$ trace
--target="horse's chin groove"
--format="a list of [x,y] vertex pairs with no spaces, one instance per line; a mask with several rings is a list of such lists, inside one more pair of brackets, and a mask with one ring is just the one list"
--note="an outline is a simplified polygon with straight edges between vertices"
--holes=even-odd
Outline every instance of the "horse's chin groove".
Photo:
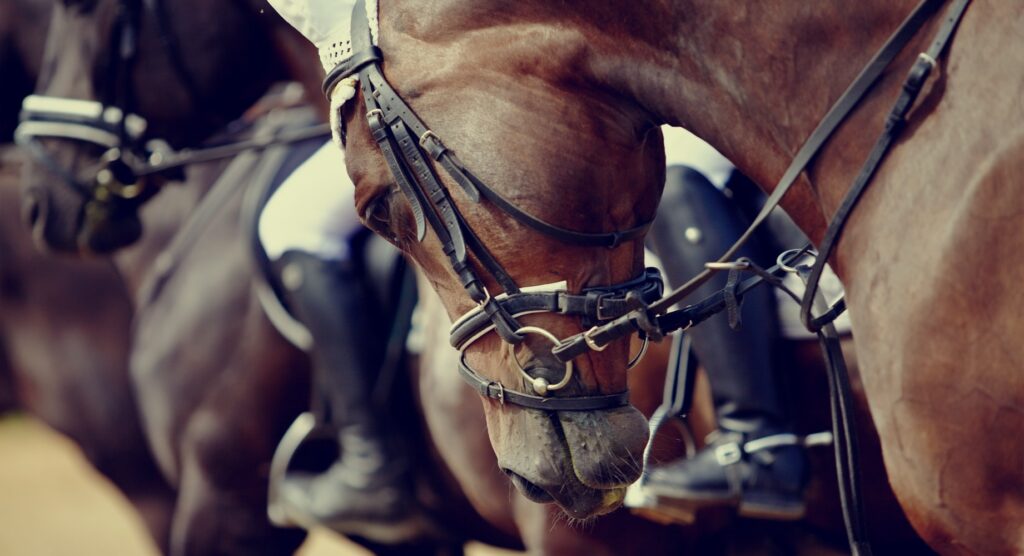
[[[583,520],[609,513],[621,506],[630,479],[616,467],[596,465],[596,468],[613,470],[598,487],[585,484],[577,473],[578,465],[573,462],[573,452],[579,450],[568,444],[557,413],[526,410],[531,412],[534,431],[544,442],[535,446],[535,451],[528,453],[513,448],[506,450],[498,450],[500,467],[520,493],[529,500],[541,504],[556,503],[570,519]],[[610,438],[608,431],[591,431],[597,437]],[[607,418],[597,423],[608,423]]]
[[524,478],[520,475],[507,469],[502,469],[510,479],[517,490],[530,501],[543,504],[556,502],[554,497],[545,490]]

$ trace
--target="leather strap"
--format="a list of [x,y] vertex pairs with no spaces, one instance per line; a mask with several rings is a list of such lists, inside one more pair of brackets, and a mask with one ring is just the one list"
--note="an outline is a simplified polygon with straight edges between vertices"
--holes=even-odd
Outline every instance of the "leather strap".
[[365,48],[355,54],[351,57],[337,64],[326,76],[323,82],[322,88],[324,95],[329,97],[333,89],[337,82],[359,71],[364,66],[370,63],[378,62],[382,60],[382,54],[379,48],[371,45],[369,48]]
[[817,256],[807,281],[807,288],[801,303],[800,314],[802,322],[812,332],[818,332],[824,324],[835,319],[841,311],[834,306],[818,317],[812,317],[811,312],[822,273],[849,218],[891,146],[905,127],[906,116],[949,42],[968,5],[970,0],[956,0],[949,8],[941,26],[928,50],[919,56],[909,71],[901,88],[901,92],[886,120],[883,130],[853,183],[832,218],[820,245]]
[[[636,291],[642,303],[650,303],[660,298],[663,288],[663,283],[659,270],[649,267],[645,273],[638,278],[622,284],[588,289],[579,294],[572,294],[562,291],[534,292],[523,292],[505,297],[496,298],[495,302],[503,306],[506,312],[514,317],[526,314],[544,312],[583,317],[582,326],[589,327],[619,317],[639,307],[627,294]],[[475,309],[454,322],[450,332],[450,341],[452,346],[460,350],[464,349],[476,338],[489,329],[490,319],[483,311]]]
[[[352,9],[352,48],[356,55],[331,71],[323,85],[328,93],[339,80],[358,74],[368,125],[399,188],[410,204],[416,225],[418,240],[424,239],[427,224],[434,230],[455,273],[468,294],[480,307],[479,311],[453,328],[452,343],[462,348],[479,335],[493,329],[508,343],[516,344],[522,341],[515,315],[540,310],[582,316],[587,324],[607,321],[656,298],[662,289],[660,278],[656,282],[645,275],[645,287],[624,296],[608,295],[609,287],[575,296],[558,292],[522,294],[508,273],[486,248],[462,216],[449,192],[438,177],[428,158],[437,163],[461,188],[472,202],[477,203],[482,196],[523,225],[562,242],[576,245],[613,248],[625,241],[641,239],[649,226],[650,221],[622,231],[590,233],[566,229],[546,222],[522,210],[471,173],[400,97],[381,72],[382,53],[372,42],[364,0],[359,0]],[[502,299],[492,297],[468,257],[470,252],[476,256],[476,261],[506,292]]]
[[[730,261],[774,209],[778,206],[797,178],[852,110],[866,94],[895,57],[915,35],[920,28],[945,0],[923,0],[902,23],[833,105],[799,150],[761,210],[744,233],[716,262],[722,263]],[[651,311],[660,314],[668,311],[671,306],[685,298],[710,279],[716,270],[706,269],[650,307]]]
[[558,397],[542,397],[527,394],[506,388],[499,382],[489,380],[482,377],[467,365],[464,352],[460,357],[459,370],[464,380],[483,396],[498,401],[503,404],[508,403],[523,407],[548,411],[589,411],[610,409],[618,407],[623,407],[629,404],[629,392],[625,391],[617,394],[592,396]]

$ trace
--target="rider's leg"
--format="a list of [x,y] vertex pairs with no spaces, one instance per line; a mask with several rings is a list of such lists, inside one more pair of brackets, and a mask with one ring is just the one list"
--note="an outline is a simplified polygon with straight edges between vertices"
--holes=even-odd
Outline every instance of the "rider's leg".
[[386,317],[377,306],[352,251],[357,238],[367,233],[354,214],[352,185],[346,173],[341,152],[329,142],[293,173],[272,198],[260,218],[260,236],[278,275],[291,311],[308,328],[313,339],[311,353],[318,399],[324,399],[327,424],[337,430],[341,458],[323,474],[294,478],[285,484],[281,496],[296,518],[342,528],[351,523],[391,521],[408,515],[409,465],[397,430],[386,411],[374,404],[372,395],[388,336]]
[[[798,517],[803,511],[803,489],[806,483],[806,459],[801,448],[792,445],[755,451],[734,453],[729,449],[754,440],[792,432],[772,363],[772,350],[778,329],[773,290],[761,286],[743,297],[741,330],[731,330],[725,313],[716,316],[689,331],[699,360],[708,373],[720,431],[716,438],[693,458],[651,470],[648,485],[659,494],[697,501],[718,502],[740,501],[743,512],[781,518]],[[665,265],[670,283],[678,284],[698,273],[706,262],[717,259],[740,235],[748,224],[738,208],[700,173],[682,165],[668,168],[666,187],[650,239]],[[725,286],[727,276],[723,273],[694,293],[691,300],[697,300]],[[770,263],[761,255],[757,238],[739,253],[763,265]]]

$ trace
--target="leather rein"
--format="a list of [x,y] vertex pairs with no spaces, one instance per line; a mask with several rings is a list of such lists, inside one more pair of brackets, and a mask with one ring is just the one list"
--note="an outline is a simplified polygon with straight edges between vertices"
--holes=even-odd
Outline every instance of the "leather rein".
[[[931,44],[917,58],[908,73],[876,143],[829,224],[816,254],[807,246],[782,253],[774,267],[764,270],[745,260],[731,261],[736,253],[775,208],[837,128],[866,95],[895,58],[946,0],[922,0],[837,100],[805,142],[746,232],[716,261],[707,263],[705,270],[669,294],[651,303],[646,292],[620,285],[595,290],[616,307],[607,312],[585,309],[569,313],[597,323],[585,332],[561,341],[549,334],[555,356],[567,365],[566,380],[573,359],[589,351],[601,351],[611,342],[633,333],[656,340],[671,332],[685,330],[726,309],[736,311],[744,293],[764,282],[781,288],[780,274],[796,273],[807,285],[801,302],[801,321],[818,336],[826,356],[840,497],[851,553],[863,556],[872,552],[864,530],[857,463],[858,451],[852,416],[852,397],[847,370],[833,322],[846,308],[842,298],[829,307],[817,290],[821,274],[847,221],[890,147],[906,125],[906,117],[952,37],[970,1],[953,0]],[[471,340],[493,328],[510,346],[522,341],[522,332],[537,332],[517,325],[520,303],[531,310],[559,312],[558,292],[532,294],[521,291],[474,234],[435,175],[427,156],[439,164],[463,189],[473,203],[484,197],[525,225],[569,244],[615,246],[624,240],[641,238],[649,223],[623,232],[584,234],[558,228],[526,214],[474,177],[399,97],[384,77],[380,67],[382,53],[372,42],[364,2],[359,0],[352,13],[352,57],[329,72],[324,89],[327,94],[343,78],[357,74],[370,129],[416,218],[418,238],[423,239],[425,219],[436,232],[452,266],[466,290],[479,307],[453,324],[451,343],[462,351]],[[533,383],[539,397],[512,391],[483,378],[467,366],[463,356],[459,371],[482,395],[509,403],[549,410],[580,410],[612,407],[626,403],[625,395],[549,399],[546,384]],[[727,288],[677,311],[671,309],[721,270],[731,274]],[[467,245],[506,292],[500,299],[491,296],[466,258]],[[736,278],[739,272],[751,272],[756,275],[741,282]],[[815,258],[813,264],[796,264],[809,253]],[[527,295],[539,295],[543,300],[525,302]]]

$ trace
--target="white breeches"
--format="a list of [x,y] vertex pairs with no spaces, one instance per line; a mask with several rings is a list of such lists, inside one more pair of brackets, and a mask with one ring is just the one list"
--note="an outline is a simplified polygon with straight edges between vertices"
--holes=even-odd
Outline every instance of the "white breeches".
[[289,176],[273,195],[260,215],[258,230],[260,240],[269,258],[273,261],[289,250],[303,251],[323,258],[344,260],[350,258],[350,240],[363,229],[354,208],[354,186],[347,173],[342,151],[329,140]]
[[719,189],[723,189],[728,181],[733,171],[734,167],[731,162],[712,147],[688,131],[679,127],[662,126],[666,155],[666,166],[679,165],[685,165],[701,173],[714,185]]

